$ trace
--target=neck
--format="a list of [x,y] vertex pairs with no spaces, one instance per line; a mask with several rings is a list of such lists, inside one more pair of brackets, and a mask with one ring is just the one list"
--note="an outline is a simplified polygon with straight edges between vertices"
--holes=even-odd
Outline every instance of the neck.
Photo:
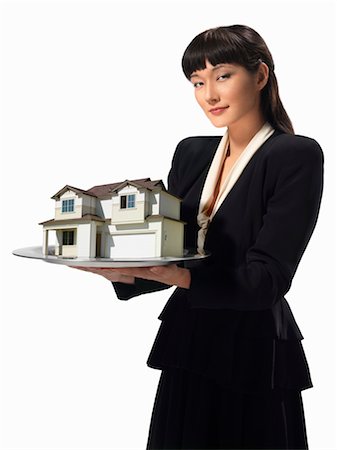
[[240,155],[257,132],[261,129],[265,122],[265,118],[259,117],[254,121],[244,124],[241,122],[237,124],[234,124],[228,127],[228,131],[230,151],[231,156],[234,155]]

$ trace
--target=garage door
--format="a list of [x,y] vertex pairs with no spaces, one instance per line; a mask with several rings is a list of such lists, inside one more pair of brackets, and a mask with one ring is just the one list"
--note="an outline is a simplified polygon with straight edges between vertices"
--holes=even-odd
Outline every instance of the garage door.
[[155,248],[155,243],[156,237],[155,233],[142,233],[144,234],[122,235],[112,235],[112,244],[110,252],[110,258],[127,258],[150,257],[156,257]]

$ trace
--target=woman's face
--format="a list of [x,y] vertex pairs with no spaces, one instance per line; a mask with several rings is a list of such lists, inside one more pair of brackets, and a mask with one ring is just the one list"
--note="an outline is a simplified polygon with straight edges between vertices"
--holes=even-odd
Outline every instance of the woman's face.
[[258,71],[253,74],[249,72],[242,66],[234,64],[219,64],[214,66],[206,60],[206,68],[202,70],[198,70],[192,73],[190,79],[195,88],[195,96],[197,101],[207,116],[215,127],[229,127],[240,122],[243,124],[252,119],[256,118],[256,114],[261,115],[260,106],[260,92],[267,82],[268,76],[268,67],[262,62]]

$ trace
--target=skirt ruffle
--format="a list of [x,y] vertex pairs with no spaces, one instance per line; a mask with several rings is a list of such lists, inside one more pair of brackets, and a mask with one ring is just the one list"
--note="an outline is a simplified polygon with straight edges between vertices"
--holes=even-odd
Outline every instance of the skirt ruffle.
[[177,292],[166,306],[159,318],[162,322],[147,362],[148,366],[158,369],[177,368],[186,370],[213,380],[222,388],[228,388],[243,392],[259,392],[277,388],[297,390],[298,391],[312,387],[312,383],[308,366],[300,339],[280,339],[270,311],[252,312],[225,310],[190,309],[183,294]]
[[267,392],[255,394],[238,392],[230,389],[219,387],[218,383],[202,376],[182,369],[169,368],[162,371],[159,383],[152,415],[147,446],[147,450],[172,449],[281,449],[307,449],[307,442],[305,424],[302,404],[301,393],[294,390],[284,389],[274,389]]

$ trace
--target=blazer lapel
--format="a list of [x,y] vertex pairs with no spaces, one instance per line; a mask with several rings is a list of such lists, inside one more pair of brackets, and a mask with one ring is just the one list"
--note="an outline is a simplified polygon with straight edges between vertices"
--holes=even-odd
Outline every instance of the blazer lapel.
[[224,213],[224,208],[225,210],[227,204],[226,200],[233,195],[235,195],[235,191],[239,189],[242,182],[244,178],[246,173],[249,171],[251,166],[264,148],[269,145],[271,139],[272,139],[282,133],[278,132],[276,129],[260,147],[254,154],[249,161],[242,171],[240,175],[233,186],[230,191],[220,204],[208,226],[208,229],[205,238],[205,244],[206,246],[207,237],[210,232],[212,228],[212,224],[221,218]]

